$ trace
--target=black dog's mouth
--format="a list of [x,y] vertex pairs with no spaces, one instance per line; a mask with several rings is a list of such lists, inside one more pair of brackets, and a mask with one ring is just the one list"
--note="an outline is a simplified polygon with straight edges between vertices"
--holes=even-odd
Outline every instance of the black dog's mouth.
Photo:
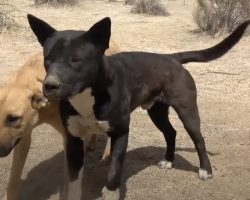
[[59,93],[48,94],[44,93],[44,96],[50,100],[53,101],[67,100],[71,98],[72,97],[78,93],[74,94],[73,92],[73,94],[67,93],[63,92],[65,93],[61,93],[57,92]]
[[68,100],[75,96],[76,95],[82,92],[82,90],[83,92],[85,88],[84,86],[80,87],[72,88],[66,87],[65,85],[61,87],[61,88],[51,92],[46,92],[46,90],[43,90],[44,96],[50,100],[57,101],[64,100]]
[[71,97],[71,92],[70,90],[66,88],[62,88],[52,91],[46,91],[43,87],[43,92],[44,96],[50,100],[58,101],[61,100],[67,100],[70,95]]

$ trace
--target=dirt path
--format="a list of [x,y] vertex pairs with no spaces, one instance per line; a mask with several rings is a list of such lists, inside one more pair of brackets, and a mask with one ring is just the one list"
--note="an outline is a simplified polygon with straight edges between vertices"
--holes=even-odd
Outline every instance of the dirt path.
[[[160,170],[154,165],[164,156],[165,148],[165,143],[162,135],[153,125],[145,112],[139,109],[133,113],[132,118],[130,139],[124,174],[124,182],[121,193],[129,200],[163,200],[167,199],[176,200],[188,199],[210,200],[250,200],[250,194],[250,76],[250,46],[250,36],[243,38],[235,48],[222,58],[207,64],[190,64],[186,66],[196,81],[198,92],[198,98],[202,124],[202,131],[209,151],[214,173],[214,178],[204,182],[199,180],[197,175],[198,165],[198,157],[191,141],[175,113],[171,109],[171,120],[178,133],[176,158],[173,170]],[[94,1],[84,0],[78,7],[72,8],[35,7],[31,5],[31,1],[23,0],[15,0],[15,4],[20,10],[31,13],[46,20],[59,29],[86,29],[102,17],[109,16],[113,19],[112,38],[117,41],[123,50],[139,50],[166,53],[186,50],[201,49],[217,43],[223,38],[212,39],[203,34],[195,34],[196,27],[192,18],[193,0],[189,0],[187,5],[183,5],[183,0],[169,1],[164,2],[171,15],[167,17],[152,17],[130,14],[130,6],[124,6],[121,2],[113,3],[98,0]],[[24,170],[22,194],[19,200],[34,200],[57,199],[61,187],[63,162],[62,147],[62,139],[49,126],[43,125],[34,131],[32,147]],[[8,72],[13,71],[33,53],[42,50],[28,27],[26,17],[19,19],[25,28],[13,33],[4,32],[0,37],[0,80],[2,84]],[[97,152],[90,156],[92,161],[86,168],[86,182],[84,188],[87,200],[98,197],[106,177],[107,164],[97,162],[100,152],[99,148]],[[0,160],[0,197],[5,191],[11,163],[11,155]]]

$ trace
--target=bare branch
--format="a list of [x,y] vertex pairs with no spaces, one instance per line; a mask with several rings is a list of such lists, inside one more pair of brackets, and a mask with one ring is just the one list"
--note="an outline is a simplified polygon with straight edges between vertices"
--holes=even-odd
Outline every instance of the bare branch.
[[234,75],[232,76],[241,75],[241,73],[231,73],[219,71],[208,71],[210,70],[207,71],[204,73],[199,74],[202,75],[203,75],[211,73],[216,74],[229,75]]

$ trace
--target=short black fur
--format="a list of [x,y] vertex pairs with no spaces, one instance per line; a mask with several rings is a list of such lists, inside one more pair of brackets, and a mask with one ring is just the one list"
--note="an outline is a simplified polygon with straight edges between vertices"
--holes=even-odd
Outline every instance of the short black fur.
[[[96,118],[109,121],[111,128],[109,134],[111,138],[111,163],[108,177],[107,188],[113,191],[119,188],[121,179],[123,163],[127,147],[130,119],[130,113],[139,106],[141,106],[147,109],[150,117],[154,123],[163,133],[168,146],[166,156],[166,160],[171,162],[174,158],[175,140],[176,133],[168,119],[168,110],[169,106],[174,108],[193,142],[197,151],[200,162],[200,169],[206,172],[199,175],[202,180],[212,177],[212,168],[206,151],[205,142],[201,134],[200,125],[200,120],[197,103],[197,95],[195,83],[188,71],[181,64],[189,62],[207,62],[223,55],[237,43],[243,34],[250,21],[247,21],[241,25],[230,35],[220,43],[208,49],[197,51],[185,52],[170,54],[161,54],[141,52],[125,52],[110,56],[104,56],[104,50],[108,47],[107,43],[110,37],[110,21],[106,18],[96,24],[88,31],[81,36],[75,38],[75,31],[69,31],[62,36],[60,31],[47,38],[43,44],[47,74],[43,84],[49,84],[49,77],[53,76],[59,86],[50,91],[45,90],[45,94],[48,98],[53,99],[65,100],[83,91],[88,88],[92,89],[95,100],[95,112]],[[68,58],[76,56],[76,53],[79,57],[78,62],[73,65]],[[59,42],[62,44],[61,48],[54,48],[53,44]],[[32,27],[35,23],[30,23]],[[39,39],[39,34],[35,33]]]

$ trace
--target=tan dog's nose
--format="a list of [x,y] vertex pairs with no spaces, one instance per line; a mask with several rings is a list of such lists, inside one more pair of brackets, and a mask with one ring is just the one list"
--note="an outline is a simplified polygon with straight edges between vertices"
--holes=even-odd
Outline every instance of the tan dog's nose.
[[7,146],[9,147],[0,144],[0,157],[4,157],[8,155],[11,151],[12,150],[12,146]]

